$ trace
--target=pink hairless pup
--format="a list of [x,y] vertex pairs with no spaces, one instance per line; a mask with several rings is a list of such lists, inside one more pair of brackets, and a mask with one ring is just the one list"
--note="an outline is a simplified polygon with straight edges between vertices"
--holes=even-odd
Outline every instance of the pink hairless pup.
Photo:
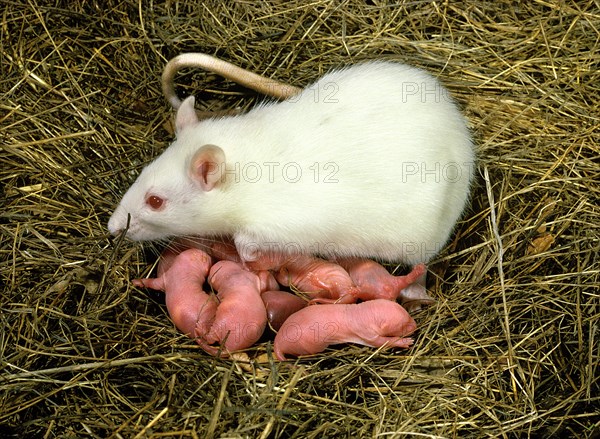
[[[209,354],[218,355],[219,348],[211,345],[220,344],[222,355],[226,355],[230,352],[247,348],[253,345],[263,334],[267,321],[267,312],[261,296],[261,282],[257,275],[244,269],[239,263],[224,260],[214,264],[210,270],[208,280],[212,287],[216,289],[219,302],[214,321],[209,331],[204,336],[196,334],[199,338],[199,343]],[[207,343],[202,343],[203,339]]]
[[322,298],[327,301],[336,302],[347,296],[354,297],[358,295],[359,291],[347,272],[337,264],[311,255],[297,254],[291,255],[274,252],[262,254],[257,260],[245,263],[251,270],[272,270],[277,280],[281,285],[292,286],[303,292],[308,293],[315,297]]
[[168,312],[177,328],[190,337],[194,337],[198,334],[204,334],[208,332],[215,318],[218,303],[215,297],[207,294],[201,289],[211,266],[211,257],[202,250],[191,248],[180,252],[168,247],[162,254],[159,264],[157,278],[147,279],[133,279],[134,286],[145,287],[165,292],[165,299]]
[[374,347],[386,346],[407,348],[412,345],[413,339],[405,338],[416,330],[416,323],[402,306],[393,301],[382,299],[378,299],[355,304],[336,304],[308,306],[293,314],[283,323],[274,340],[274,351],[276,358],[282,361],[286,359],[286,355],[302,356],[319,353],[330,345],[342,343],[354,343]]
[[395,276],[391,274],[380,264],[372,260],[361,258],[346,258],[336,260],[340,266],[347,270],[351,278],[360,290],[360,300],[372,300],[378,298],[393,300],[398,300],[408,311],[420,309],[421,305],[429,305],[435,302],[427,293],[424,283],[427,267],[423,264],[415,265],[410,273],[404,276]]
[[276,279],[280,284],[288,286],[292,285],[299,290],[308,293],[312,293],[313,301],[321,299],[325,302],[349,303],[353,303],[360,294],[360,290],[354,283],[347,272],[338,264],[315,257],[307,255],[298,255],[293,258],[283,265],[276,274]]
[[289,292],[274,290],[270,290],[262,292],[261,296],[266,308],[269,323],[272,328],[277,331],[290,316],[301,309],[307,306],[307,302],[294,294]]

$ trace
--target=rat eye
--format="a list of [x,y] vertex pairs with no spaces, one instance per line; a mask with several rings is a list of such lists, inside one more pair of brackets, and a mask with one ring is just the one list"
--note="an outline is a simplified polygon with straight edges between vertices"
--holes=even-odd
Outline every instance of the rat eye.
[[163,205],[164,204],[164,200],[160,197],[155,195],[151,195],[146,198],[146,205],[148,205],[151,209],[155,210],[159,210]]

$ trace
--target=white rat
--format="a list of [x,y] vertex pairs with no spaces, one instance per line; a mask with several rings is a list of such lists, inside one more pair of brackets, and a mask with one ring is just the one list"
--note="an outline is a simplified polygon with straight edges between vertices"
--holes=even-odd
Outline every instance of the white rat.
[[117,207],[108,224],[111,233],[118,234],[127,228],[126,236],[134,240],[153,240],[181,236],[231,236],[244,260],[251,260],[264,251],[305,252],[330,257],[367,257],[413,265],[431,260],[445,244],[467,201],[474,168],[474,149],[465,120],[445,89],[434,77],[419,69],[396,62],[375,61],[332,71],[304,90],[282,102],[264,103],[243,115],[199,121],[194,110],[194,97],[185,99],[176,113],[176,141],[144,169]]

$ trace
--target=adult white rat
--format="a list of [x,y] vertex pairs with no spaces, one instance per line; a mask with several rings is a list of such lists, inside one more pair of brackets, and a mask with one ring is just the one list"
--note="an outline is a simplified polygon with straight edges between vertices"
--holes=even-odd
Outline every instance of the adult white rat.
[[473,145],[465,120],[445,89],[434,77],[419,69],[396,62],[375,61],[332,71],[298,94],[280,103],[263,103],[244,115],[199,121],[195,113],[193,96],[184,100],[176,113],[176,141],[144,170],[117,207],[108,224],[111,233],[117,234],[126,229],[130,217],[126,236],[134,240],[153,240],[179,236],[232,236],[240,255],[248,261],[263,251],[306,252],[331,257],[367,257],[411,264],[429,261],[444,245],[466,204],[474,167]]

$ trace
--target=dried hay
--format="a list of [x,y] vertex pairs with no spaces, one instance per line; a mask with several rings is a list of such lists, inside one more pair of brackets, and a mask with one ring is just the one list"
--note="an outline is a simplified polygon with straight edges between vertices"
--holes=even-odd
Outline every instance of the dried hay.
[[[1,262],[2,284],[0,351],[0,437],[162,437],[596,437],[600,434],[599,383],[599,133],[598,129],[600,8],[596,1],[530,2],[408,2],[400,6],[371,2],[199,2],[69,1],[1,0],[0,173],[3,190]],[[172,327],[158,296],[132,288],[129,279],[146,274],[156,256],[129,242],[116,243],[106,232],[106,222],[117,201],[145,163],[160,152],[173,137],[164,127],[172,113],[160,90],[159,76],[166,60],[183,51],[205,51],[249,69],[297,85],[305,85],[332,67],[378,57],[402,59],[438,74],[463,105],[479,144],[480,172],[470,208],[451,243],[432,265],[430,288],[439,303],[416,316],[420,329],[414,349],[392,352],[345,346],[290,364],[219,360],[209,357]],[[216,76],[190,70],[179,78],[181,95],[195,93],[207,111],[247,108],[259,97]],[[270,345],[265,342],[249,356],[269,354]]]

